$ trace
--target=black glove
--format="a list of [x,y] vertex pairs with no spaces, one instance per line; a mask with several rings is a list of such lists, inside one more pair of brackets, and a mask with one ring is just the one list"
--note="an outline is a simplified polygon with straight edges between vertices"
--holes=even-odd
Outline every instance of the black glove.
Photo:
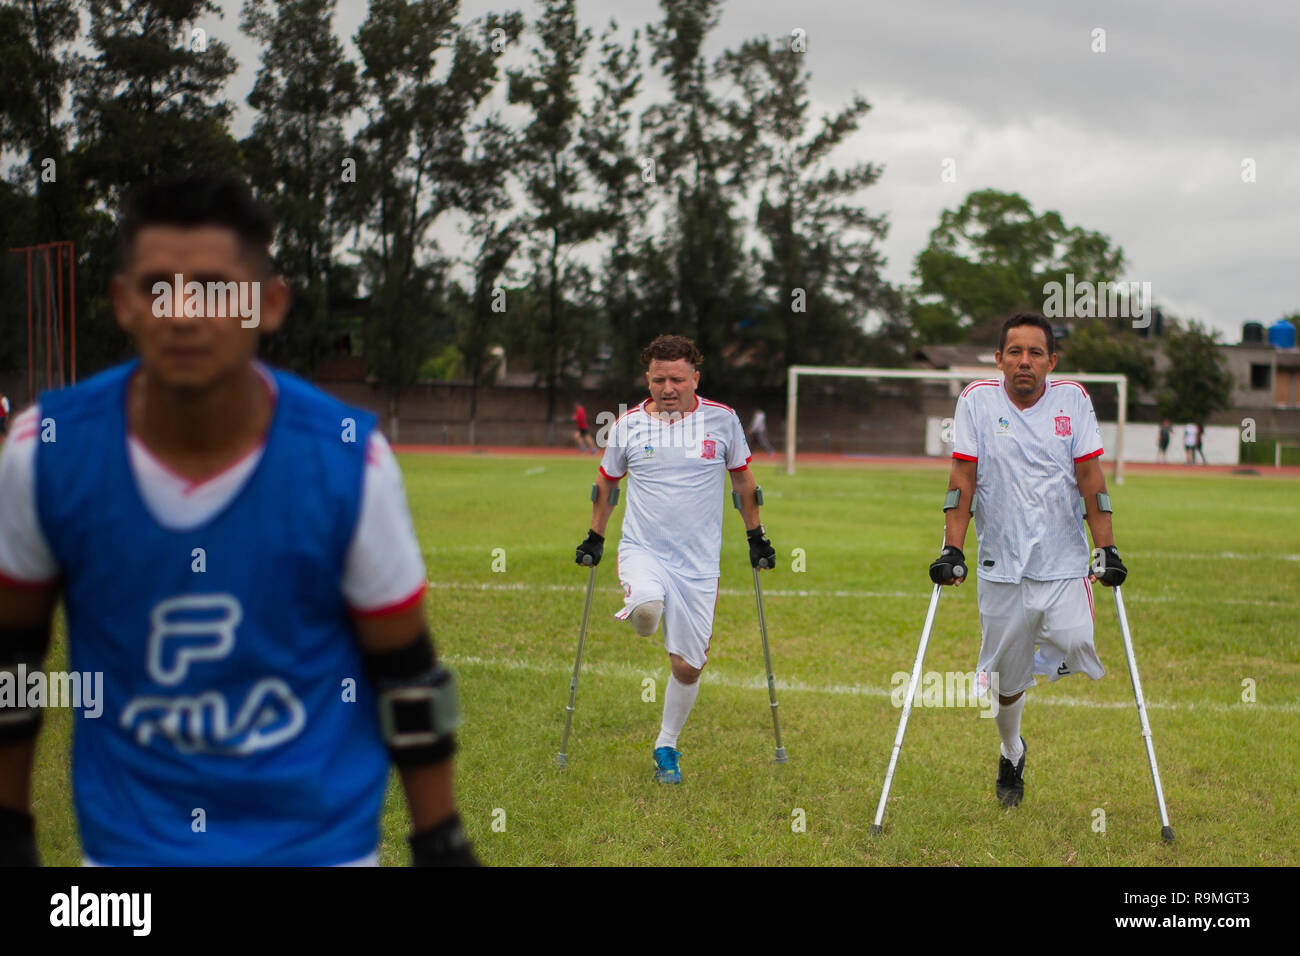
[[1120,558],[1117,550],[1113,545],[1103,548],[1099,548],[1094,551],[1091,571],[1104,586],[1115,587],[1123,584],[1127,576],[1127,570]]
[[936,584],[944,584],[957,580],[964,579],[968,570],[966,566],[963,552],[955,546],[945,546],[940,555],[930,566],[930,577],[932,582]]
[[9,867],[36,867],[40,865],[35,843],[34,819],[30,814],[0,807],[0,868]]
[[468,840],[463,831],[459,814],[453,814],[450,818],[435,826],[408,838],[412,853],[412,867],[478,867],[482,865],[475,856]]
[[603,547],[604,537],[589,529],[586,539],[577,547],[575,561],[580,565],[593,567],[599,564],[603,553]]
[[747,535],[751,565],[753,568],[775,569],[776,552],[770,540],[765,537],[765,529],[761,524],[757,528],[747,531]]

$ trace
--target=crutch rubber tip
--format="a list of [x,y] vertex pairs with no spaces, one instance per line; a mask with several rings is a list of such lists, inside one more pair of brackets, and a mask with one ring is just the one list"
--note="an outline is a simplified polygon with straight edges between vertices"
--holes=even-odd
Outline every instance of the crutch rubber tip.
[[777,747],[775,753],[775,763],[782,764],[787,762],[787,755],[784,747]]
[[564,769],[567,765],[567,756],[564,753],[558,754],[557,761],[559,767]]
[[878,824],[872,824],[869,831],[872,836],[879,836],[882,832],[882,826]]
[[584,555],[583,557],[582,564],[584,567],[588,567],[592,566],[592,559],[590,555]]
[[1161,836],[1164,842],[1169,843],[1174,842],[1174,834],[1172,827],[1164,826],[1161,830]]

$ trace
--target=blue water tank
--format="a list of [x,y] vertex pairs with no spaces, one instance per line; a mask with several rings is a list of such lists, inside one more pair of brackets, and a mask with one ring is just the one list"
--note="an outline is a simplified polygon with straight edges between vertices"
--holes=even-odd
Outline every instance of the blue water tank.
[[1296,348],[1296,328],[1290,321],[1279,320],[1268,328],[1268,342],[1275,348]]

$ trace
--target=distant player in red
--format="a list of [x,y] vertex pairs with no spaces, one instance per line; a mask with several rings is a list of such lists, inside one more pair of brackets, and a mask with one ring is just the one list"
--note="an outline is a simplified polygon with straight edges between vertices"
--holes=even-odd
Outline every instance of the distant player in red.
[[587,415],[584,407],[580,401],[575,401],[573,418],[575,429],[573,437],[580,451],[584,454],[588,453],[595,454],[595,443],[589,433]]

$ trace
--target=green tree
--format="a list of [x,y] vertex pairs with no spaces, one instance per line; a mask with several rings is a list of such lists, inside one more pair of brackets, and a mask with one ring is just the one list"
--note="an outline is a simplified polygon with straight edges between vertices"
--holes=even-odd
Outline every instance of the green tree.
[[[1057,344],[1061,355],[1057,369],[1058,373],[1081,372],[1125,374],[1128,380],[1127,414],[1131,417],[1135,414],[1138,403],[1138,390],[1152,390],[1157,384],[1154,360],[1142,341],[1129,330],[1113,335],[1103,320],[1093,320],[1073,330],[1068,338]],[[1095,409],[1100,419],[1112,419],[1117,413],[1117,390],[1100,389],[1093,396]]]
[[945,210],[925,249],[916,257],[914,274],[919,283],[911,291],[909,310],[919,344],[960,341],[960,336],[981,344],[994,343],[1001,323],[1009,313],[1021,309],[1043,310],[1046,283],[1065,283],[1067,274],[1073,274],[1075,283],[1114,281],[1124,266],[1123,250],[1112,246],[1107,236],[1065,224],[1059,213],[1051,211],[1036,216],[1029,202],[1019,195],[989,189],[971,193],[957,211]]
[[787,365],[841,363],[858,359],[867,340],[861,323],[870,311],[895,306],[880,272],[885,260],[878,247],[887,230],[884,218],[870,215],[854,197],[880,179],[881,167],[864,161],[842,170],[831,166],[830,155],[856,130],[871,107],[857,94],[837,114],[826,116],[812,129],[805,55],[762,36],[721,57],[719,68],[743,90],[742,98],[724,106],[724,114],[735,135],[744,167],[753,170],[759,191],[756,227],[762,245],[758,260],[770,334],[761,367],[778,384]]
[[638,351],[654,333],[645,326],[638,293],[642,263],[637,247],[644,239],[646,220],[654,199],[650,186],[644,179],[650,171],[636,144],[632,104],[639,94],[643,76],[640,70],[639,32],[634,30],[627,46],[618,42],[616,24],[612,19],[601,39],[601,58],[595,77],[597,92],[582,124],[578,152],[595,187],[600,228],[609,236],[609,247],[602,262],[599,295],[602,331],[611,344],[611,359],[606,379],[618,389],[626,388],[640,370]]
[[676,330],[693,338],[709,362],[709,379],[727,391],[732,382],[730,347],[742,323],[755,321],[762,309],[752,301],[747,261],[743,247],[745,228],[737,209],[751,182],[751,170],[745,165],[743,145],[725,121],[719,97],[711,88],[719,74],[702,53],[705,40],[719,21],[722,0],[661,0],[662,20],[647,27],[651,66],[659,66],[669,85],[670,99],[647,107],[640,120],[655,167],[656,180],[665,195],[666,228],[660,241],[648,240],[642,254],[660,270],[667,263],[671,295],[661,308],[658,294],[646,305],[659,309],[655,317],[659,331],[675,324]]
[[356,175],[343,161],[352,160],[342,127],[358,103],[356,65],[348,61],[331,27],[336,0],[285,0],[274,5],[265,0],[246,0],[242,15],[243,30],[263,44],[262,64],[247,102],[258,111],[251,135],[242,142],[254,187],[271,208],[277,220],[276,265],[294,287],[294,298],[283,330],[265,344],[266,357],[307,373],[333,351],[342,329],[331,308],[331,298],[356,291],[345,287],[350,271],[336,269],[337,247],[345,228],[340,211],[342,195]]
[[370,300],[363,336],[371,371],[388,392],[392,433],[397,433],[397,396],[417,379],[421,368],[439,344],[455,338],[454,320],[443,301],[448,263],[427,240],[429,230],[442,215],[462,205],[471,119],[497,82],[500,41],[516,39],[523,25],[518,14],[489,15],[462,25],[458,22],[459,0],[374,0],[355,40],[363,58],[362,90],[367,122],[360,134],[357,185],[347,193],[346,215],[370,240],[360,251],[361,269]]
[[1161,414],[1173,420],[1203,423],[1215,413],[1231,406],[1233,382],[1225,360],[1216,347],[1220,334],[1193,321],[1183,328],[1171,321],[1167,324],[1163,347],[1169,364],[1163,375],[1163,387],[1158,400]]
[[476,130],[474,151],[462,206],[470,219],[469,234],[478,241],[472,261],[472,287],[468,297],[458,289],[454,309],[457,316],[458,346],[462,369],[470,380],[470,444],[476,444],[478,390],[493,361],[490,351],[503,332],[507,300],[499,282],[518,246],[514,222],[500,222],[512,205],[507,188],[514,155],[511,133],[495,115],[486,119]]
[[547,420],[555,419],[560,385],[575,372],[579,375],[593,346],[580,322],[573,321],[572,294],[587,288],[580,265],[569,257],[571,250],[598,237],[602,226],[601,212],[581,200],[586,184],[579,144],[584,113],[576,86],[591,39],[591,30],[579,28],[575,0],[539,0],[540,14],[530,27],[536,38],[528,68],[508,71],[508,102],[525,107],[530,114],[517,143],[516,168],[528,206],[518,229],[534,267],[533,286],[544,292],[546,307],[539,326],[526,339],[536,370],[547,387]]

